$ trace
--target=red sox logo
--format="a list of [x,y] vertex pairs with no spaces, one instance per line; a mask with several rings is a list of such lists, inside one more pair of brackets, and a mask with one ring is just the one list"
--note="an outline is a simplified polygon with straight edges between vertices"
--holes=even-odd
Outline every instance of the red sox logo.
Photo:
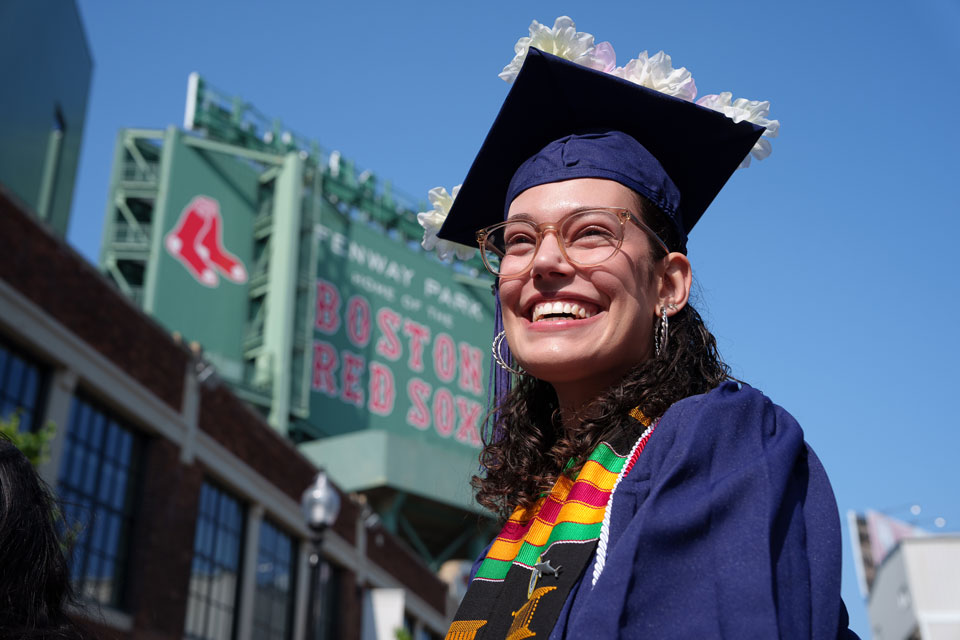
[[174,227],[165,237],[165,246],[168,252],[182,264],[198,282],[208,287],[216,287],[219,282],[218,272],[227,279],[239,284],[247,281],[247,271],[242,262],[224,248],[222,240],[222,219],[217,200],[206,196],[195,196],[182,211],[178,220]]

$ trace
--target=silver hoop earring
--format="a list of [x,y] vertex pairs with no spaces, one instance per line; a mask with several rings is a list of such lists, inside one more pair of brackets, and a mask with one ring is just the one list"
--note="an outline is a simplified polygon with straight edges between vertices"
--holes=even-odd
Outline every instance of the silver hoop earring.
[[492,353],[494,360],[499,367],[510,373],[518,376],[522,376],[522,372],[513,368],[505,361],[500,352],[500,348],[505,339],[505,331],[500,331],[494,338],[492,344]]
[[662,354],[665,358],[669,334],[668,333],[669,320],[666,311],[666,306],[661,306],[660,313],[661,318],[655,329],[655,354],[658,359]]

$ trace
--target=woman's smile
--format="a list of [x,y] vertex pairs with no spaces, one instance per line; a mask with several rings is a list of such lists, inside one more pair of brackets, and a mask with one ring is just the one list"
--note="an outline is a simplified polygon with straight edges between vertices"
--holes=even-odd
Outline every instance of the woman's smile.
[[563,300],[557,300],[538,303],[533,307],[533,312],[531,318],[531,322],[535,323],[542,322],[556,322],[566,320],[577,320],[586,319],[594,316],[596,312],[589,309],[588,305],[577,301]]
[[548,315],[544,317],[530,321],[524,325],[527,331],[536,332],[550,332],[565,331],[579,329],[586,329],[603,320],[605,313],[601,311],[585,317],[576,317],[565,315]]

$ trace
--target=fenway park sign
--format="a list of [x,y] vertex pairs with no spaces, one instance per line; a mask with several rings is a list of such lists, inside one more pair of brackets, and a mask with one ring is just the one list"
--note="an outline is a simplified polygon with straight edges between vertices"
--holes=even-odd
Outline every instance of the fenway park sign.
[[460,282],[451,270],[365,226],[354,223],[338,229],[320,224],[315,231],[320,256],[317,280],[311,388],[313,392],[312,408],[326,407],[322,415],[341,420],[360,420],[368,425],[421,434],[427,439],[447,441],[472,448],[480,447],[480,427],[485,414],[488,342],[493,324],[490,289]]

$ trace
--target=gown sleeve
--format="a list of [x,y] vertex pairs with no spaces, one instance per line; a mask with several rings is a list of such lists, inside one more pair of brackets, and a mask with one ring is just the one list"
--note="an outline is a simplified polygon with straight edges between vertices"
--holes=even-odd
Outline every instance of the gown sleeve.
[[613,496],[606,564],[595,585],[591,585],[593,566],[587,568],[577,593],[570,598],[558,624],[566,638],[658,638],[812,639],[857,638],[847,630],[847,618],[840,595],[841,546],[839,517],[832,490],[819,460],[805,444],[800,426],[787,412],[750,387],[727,383],[709,393],[679,401],[664,415],[639,460]]

